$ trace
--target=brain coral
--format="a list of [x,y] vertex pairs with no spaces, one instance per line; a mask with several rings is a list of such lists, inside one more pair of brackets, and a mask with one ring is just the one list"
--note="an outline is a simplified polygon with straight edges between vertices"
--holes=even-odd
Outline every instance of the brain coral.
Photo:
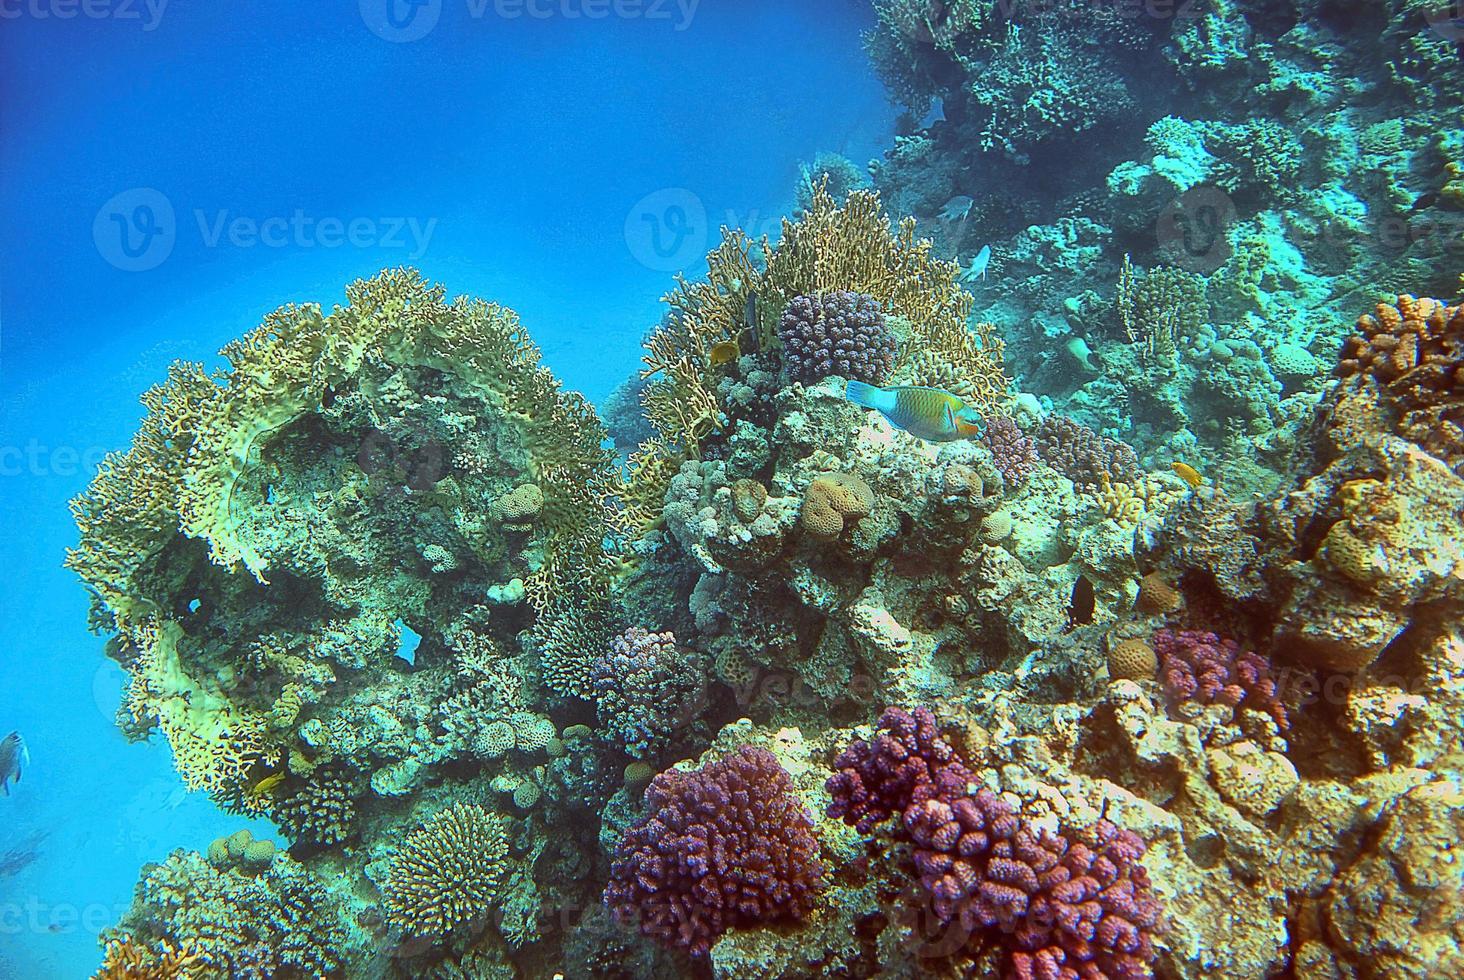
[[730,756],[693,771],[670,770],[655,777],[645,793],[648,815],[628,832],[617,849],[604,901],[621,923],[638,922],[641,933],[664,945],[686,949],[694,957],[703,957],[726,930],[803,919],[810,910],[823,873],[811,815],[793,792],[791,780],[771,752],[745,745]]
[[887,325],[879,304],[870,296],[845,290],[838,290],[820,295],[799,295],[791,300],[783,313],[779,329],[785,369],[792,380],[815,382],[834,375],[879,384],[892,372],[895,364],[896,338]]
[[665,747],[680,727],[689,723],[694,717],[701,691],[698,659],[680,650],[672,633],[652,633],[640,627],[632,627],[610,642],[609,650],[596,661],[592,674],[597,700],[597,715],[607,730],[621,741],[626,752],[634,758],[649,758]]
[[383,893],[391,922],[412,935],[431,937],[446,935],[460,926],[487,918],[497,898],[507,859],[506,821],[502,816],[475,805],[459,803],[438,812],[408,836],[393,859]]
[[812,482],[805,494],[801,514],[801,522],[804,529],[817,538],[831,540],[839,536],[850,518],[858,519],[869,514],[874,502],[873,492],[864,480],[853,474],[834,473],[822,476]]

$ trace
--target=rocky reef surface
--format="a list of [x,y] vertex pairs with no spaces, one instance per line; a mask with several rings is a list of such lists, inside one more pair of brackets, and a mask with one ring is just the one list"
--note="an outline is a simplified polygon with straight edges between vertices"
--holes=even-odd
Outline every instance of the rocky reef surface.
[[[1457,209],[1459,60],[1414,4],[1209,5],[1182,19],[1016,15],[996,4],[881,1],[870,53],[897,97],[921,113],[939,98],[944,118],[909,131],[867,177],[827,155],[808,168],[802,211],[771,241],[728,232],[698,281],[679,280],[636,376],[602,419],[554,378],[512,310],[447,294],[406,269],[350,284],[343,307],[287,306],[224,351],[226,371],[180,363],[146,396],[143,426],[73,506],[81,538],[67,560],[94,596],[92,623],[131,682],[118,724],[130,738],[166,738],[183,781],[231,812],[274,822],[277,841],[236,834],[144,867],[131,910],[106,935],[101,977],[589,977],[1432,978],[1464,971],[1464,344],[1455,240],[1431,231],[1394,250],[1367,229]],[[927,443],[844,397],[850,381],[943,388],[984,416],[979,438]],[[964,267],[974,237],[993,244],[985,279]],[[1157,76],[1186,95],[1155,106]]]

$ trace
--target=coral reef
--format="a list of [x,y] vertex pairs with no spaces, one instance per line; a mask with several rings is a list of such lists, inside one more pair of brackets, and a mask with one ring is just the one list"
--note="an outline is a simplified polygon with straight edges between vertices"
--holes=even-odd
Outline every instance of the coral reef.
[[1172,704],[1183,714],[1192,705],[1201,707],[1213,704],[1264,712],[1283,733],[1290,727],[1287,711],[1269,664],[1254,652],[1241,650],[1237,642],[1204,632],[1159,630],[1153,637],[1152,646],[1159,663],[1160,678]]
[[656,776],[645,792],[649,817],[631,829],[618,847],[604,901],[620,922],[637,922],[642,933],[663,944],[686,949],[692,956],[704,957],[720,936],[729,930],[804,918],[823,874],[811,818],[801,801],[792,793],[788,775],[769,751],[745,746],[724,759],[688,773],[673,769]]
[[702,695],[698,659],[679,649],[672,633],[651,633],[640,627],[632,627],[612,641],[606,653],[593,664],[592,673],[598,716],[605,731],[621,743],[625,751],[635,759],[656,756],[677,732],[695,718],[697,702]]

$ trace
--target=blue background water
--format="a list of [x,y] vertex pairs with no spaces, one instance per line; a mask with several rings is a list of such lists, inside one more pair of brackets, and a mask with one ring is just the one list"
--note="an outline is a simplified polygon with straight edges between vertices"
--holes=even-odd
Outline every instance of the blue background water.
[[[499,17],[492,1],[444,0],[416,12],[439,20],[421,39],[395,42],[373,1],[300,4],[283,0],[214,4],[113,5],[111,16],[61,18],[64,0],[27,0],[0,17],[0,222],[0,489],[0,734],[16,727],[28,736],[35,764],[10,798],[0,798],[0,859],[42,833],[35,862],[0,881],[0,978],[84,977],[98,962],[94,933],[126,907],[141,864],[180,846],[197,847],[240,823],[180,789],[164,745],[128,746],[112,725],[123,675],[102,658],[102,641],[85,632],[86,596],[59,562],[75,534],[64,503],[85,486],[102,451],[125,446],[141,414],[136,398],[176,358],[213,361],[217,349],[285,301],[341,302],[344,283],[388,265],[413,264],[454,292],[480,295],[518,308],[560,377],[598,400],[632,370],[673,266],[701,255],[724,222],[761,230],[791,207],[799,163],[826,149],[864,161],[888,141],[893,117],[858,41],[872,14],[862,0],[701,0],[689,20],[673,5],[664,17],[579,18],[596,0],[540,2],[551,17]],[[355,223],[356,243],[332,244],[322,218]],[[266,245],[247,237],[251,226],[283,234]],[[406,227],[393,238],[396,219],[415,220],[424,249]]]

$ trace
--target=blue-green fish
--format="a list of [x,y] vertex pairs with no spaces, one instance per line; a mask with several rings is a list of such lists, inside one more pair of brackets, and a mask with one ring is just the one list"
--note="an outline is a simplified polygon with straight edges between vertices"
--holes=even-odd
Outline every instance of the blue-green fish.
[[881,412],[891,424],[923,440],[934,442],[949,442],[972,438],[981,434],[986,426],[978,410],[967,406],[961,398],[945,390],[918,386],[903,386],[884,388],[857,381],[849,381],[845,396],[855,404]]
[[9,795],[9,782],[17,783],[21,780],[22,766],[28,766],[30,762],[27,748],[24,741],[18,732],[12,732],[0,741],[0,790]]

